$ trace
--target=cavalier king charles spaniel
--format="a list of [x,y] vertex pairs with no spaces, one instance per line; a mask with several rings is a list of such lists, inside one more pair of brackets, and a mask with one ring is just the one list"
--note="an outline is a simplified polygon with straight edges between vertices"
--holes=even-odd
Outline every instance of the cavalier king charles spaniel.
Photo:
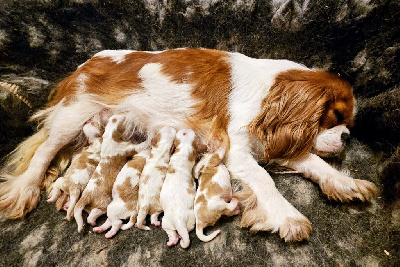
[[239,196],[243,206],[242,227],[249,227],[255,231],[263,230],[277,232],[286,241],[308,240],[311,229],[311,222],[285,199],[277,189],[269,173],[259,165],[258,161],[273,161],[303,173],[307,177],[318,183],[328,198],[344,202],[355,200],[368,201],[378,192],[375,185],[370,182],[351,178],[328,165],[320,156],[335,155],[342,150],[355,116],[355,99],[349,84],[334,75],[322,70],[309,69],[304,66],[288,60],[254,59],[241,54],[207,49],[177,49],[158,52],[147,52],[124,50],[99,52],[56,86],[47,107],[33,117],[41,122],[39,130],[25,141],[10,155],[1,175],[6,181],[0,184],[0,213],[3,218],[20,218],[37,206],[43,177],[50,163],[60,150],[82,133],[82,128],[86,121],[106,107],[117,113],[125,114],[129,126],[134,124],[146,137],[148,143],[164,125],[177,129],[190,128],[204,141],[213,118],[218,115],[218,125],[229,134],[230,146],[224,161],[233,179],[240,180],[243,189]]

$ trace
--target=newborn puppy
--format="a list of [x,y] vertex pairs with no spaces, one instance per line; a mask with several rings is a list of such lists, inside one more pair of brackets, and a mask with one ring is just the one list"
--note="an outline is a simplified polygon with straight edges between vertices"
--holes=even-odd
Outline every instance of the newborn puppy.
[[[111,227],[111,230],[106,233],[105,238],[112,238],[118,231],[120,229],[125,230],[131,228],[136,221],[137,215],[137,206],[139,186],[139,179],[148,157],[150,153],[150,149],[145,149],[134,156],[131,160],[127,162],[119,173],[113,186],[112,193],[112,201],[107,208],[107,214],[108,218],[104,224],[99,227],[95,227],[92,231],[100,233]],[[122,219],[126,219],[130,217],[130,221],[126,224],[122,226]]]
[[[199,184],[196,194],[194,207],[196,219],[196,233],[199,239],[205,242],[209,241],[216,237],[221,230],[217,230],[206,237],[203,233],[203,229],[208,226],[213,226],[219,219],[223,215],[229,216],[238,214],[240,212],[237,199],[232,197],[232,191],[229,172],[222,161],[229,146],[229,141],[227,133],[223,132],[219,134],[222,141],[220,142],[213,138],[209,143],[210,152],[205,154],[196,165],[194,169],[194,175]],[[213,154],[212,150],[218,148]]]
[[125,115],[112,115],[109,119],[104,132],[100,155],[101,157],[100,161],[75,207],[74,214],[78,227],[78,232],[82,231],[83,225],[82,211],[85,209],[89,214],[87,222],[92,225],[96,225],[96,219],[101,215],[106,213],[107,207],[111,201],[111,194],[113,185],[117,175],[127,160],[127,157],[134,155],[137,150],[144,150],[144,145],[148,145],[145,142],[135,145],[130,142],[123,141],[123,135],[125,130],[124,121]]
[[177,244],[180,235],[181,239],[180,244],[182,248],[186,248],[190,245],[189,232],[194,229],[195,223],[195,216],[193,207],[196,189],[192,172],[197,153],[196,148],[196,137],[194,131],[187,129],[179,130],[174,143],[175,147],[175,152],[171,157],[167,173],[160,195],[161,205],[164,211],[164,216],[162,219],[162,227],[168,235],[169,239],[166,245],[171,246]]
[[171,152],[176,133],[176,129],[166,126],[164,126],[152,140],[152,146],[150,155],[142,172],[139,183],[138,217],[137,220],[136,227],[146,230],[151,230],[148,226],[144,225],[146,216],[147,214],[151,214],[151,225],[159,226],[158,216],[162,212],[162,208],[160,204],[160,193],[165,177],[167,170]]
[[61,198],[63,193],[69,196],[69,203],[63,206],[67,209],[67,214],[66,218],[70,220],[74,208],[77,201],[88,182],[100,160],[101,138],[104,130],[104,126],[109,117],[106,113],[102,112],[95,116],[84,125],[83,131],[88,141],[89,145],[83,148],[81,152],[73,156],[70,166],[63,177],[59,177],[54,183],[50,196],[47,202],[52,203],[56,202]]

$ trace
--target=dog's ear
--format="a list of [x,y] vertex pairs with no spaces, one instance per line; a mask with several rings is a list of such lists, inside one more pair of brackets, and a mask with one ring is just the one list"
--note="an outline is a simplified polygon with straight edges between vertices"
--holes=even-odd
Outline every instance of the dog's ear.
[[254,120],[249,124],[248,128],[249,134],[259,138],[265,144],[265,151],[264,156],[266,160],[281,158],[293,158],[309,152],[318,133],[319,129],[320,120],[332,95],[330,90],[322,85],[319,79],[312,75],[318,75],[319,72],[295,70],[291,70],[277,76],[274,84],[262,102],[260,112]]

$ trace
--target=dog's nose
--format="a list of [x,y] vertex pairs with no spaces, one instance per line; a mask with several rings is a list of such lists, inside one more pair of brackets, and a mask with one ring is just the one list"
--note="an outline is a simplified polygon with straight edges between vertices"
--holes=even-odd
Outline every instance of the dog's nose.
[[343,144],[348,144],[350,140],[350,134],[348,133],[342,133],[341,136],[341,140]]

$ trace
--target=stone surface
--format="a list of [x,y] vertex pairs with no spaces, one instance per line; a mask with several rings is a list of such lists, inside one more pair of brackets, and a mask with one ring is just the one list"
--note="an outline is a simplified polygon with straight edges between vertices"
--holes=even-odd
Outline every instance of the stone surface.
[[166,247],[166,234],[160,228],[147,232],[134,229],[119,233],[114,239],[107,240],[87,227],[82,234],[78,234],[74,223],[63,220],[64,214],[42,200],[39,206],[24,219],[0,223],[0,266],[77,266],[133,266],[138,265],[163,266],[167,265],[180,266],[240,265],[265,266],[399,266],[400,222],[399,170],[400,118],[400,26],[400,2],[393,0],[376,1],[372,0],[261,0],[257,1],[231,0],[118,1],[86,0],[2,0],[0,4],[0,81],[19,86],[17,93],[28,100],[30,108],[8,89],[0,87],[0,156],[6,155],[25,137],[31,134],[36,125],[26,121],[36,110],[44,106],[52,86],[101,49],[160,50],[181,47],[207,47],[240,52],[256,58],[284,58],[337,73],[352,84],[359,103],[359,109],[352,140],[343,161],[331,162],[356,177],[376,182],[381,194],[370,205],[358,203],[344,205],[327,200],[316,185],[297,175],[289,174],[272,174],[277,186],[284,196],[309,218],[313,225],[310,241],[298,244],[285,244],[276,234],[266,233],[253,234],[239,227],[240,217],[223,220],[215,226],[222,229],[222,234],[210,243],[202,243],[191,233],[192,244],[188,250]]

